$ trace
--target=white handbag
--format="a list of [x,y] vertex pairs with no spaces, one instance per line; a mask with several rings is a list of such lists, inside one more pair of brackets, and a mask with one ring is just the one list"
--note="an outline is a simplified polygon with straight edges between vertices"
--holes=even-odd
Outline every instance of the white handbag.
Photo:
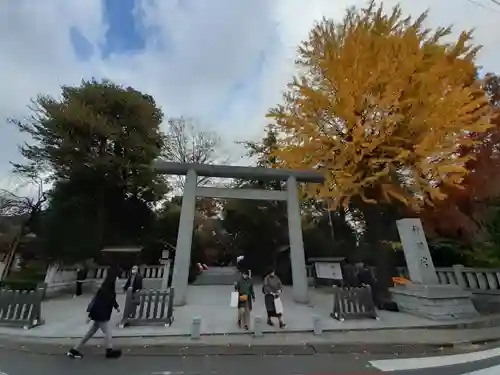
[[283,305],[281,300],[278,296],[278,298],[275,298],[274,302],[275,308],[276,313],[278,314],[282,314],[283,312]]
[[238,306],[239,298],[239,293],[235,291],[233,292],[231,292],[230,303],[230,307],[236,307]]

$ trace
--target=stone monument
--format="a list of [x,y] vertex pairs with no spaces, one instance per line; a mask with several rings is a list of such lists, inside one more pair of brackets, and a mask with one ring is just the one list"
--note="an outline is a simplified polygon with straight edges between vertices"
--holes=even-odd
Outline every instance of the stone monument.
[[411,314],[435,320],[445,320],[468,319],[477,317],[478,313],[471,300],[471,293],[464,290],[458,285],[446,285],[440,284],[433,263],[420,219],[408,218],[397,221],[397,226],[403,249],[411,283],[407,285],[397,286],[391,289],[393,300],[400,310]]

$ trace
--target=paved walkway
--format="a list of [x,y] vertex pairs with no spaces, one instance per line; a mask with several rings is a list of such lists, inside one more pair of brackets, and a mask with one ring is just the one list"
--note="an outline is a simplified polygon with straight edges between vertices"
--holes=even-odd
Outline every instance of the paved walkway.
[[[171,327],[153,326],[127,327],[123,329],[117,329],[114,334],[116,337],[155,336],[182,336],[190,334],[193,317],[202,317],[201,334],[235,334],[243,332],[236,326],[236,310],[229,306],[229,299],[232,288],[228,286],[189,286],[188,291],[187,302],[185,306],[175,308],[174,315],[175,320]],[[313,315],[321,316],[323,329],[328,331],[349,330],[365,330],[399,328],[410,328],[438,326],[442,323],[416,317],[403,313],[398,313],[383,311],[379,312],[379,320],[369,319],[340,322],[330,317],[332,302],[332,296],[311,288],[311,300],[309,305],[301,305],[293,302],[291,287],[285,287],[282,297],[284,308],[284,315],[287,326],[284,332],[311,332],[313,328]],[[45,320],[45,324],[29,330],[23,330],[12,328],[0,327],[0,334],[10,334],[50,338],[65,337],[80,337],[87,329],[85,312],[91,296],[83,296],[75,298],[65,298],[55,299],[44,302],[42,310],[42,315]],[[265,317],[264,299],[259,284],[256,288],[257,299],[252,314],[253,318],[257,315]],[[114,325],[118,327],[121,314],[114,314],[112,319]],[[277,328],[265,325],[264,332],[283,331]],[[117,296],[119,304],[123,308],[125,295],[121,294]]]

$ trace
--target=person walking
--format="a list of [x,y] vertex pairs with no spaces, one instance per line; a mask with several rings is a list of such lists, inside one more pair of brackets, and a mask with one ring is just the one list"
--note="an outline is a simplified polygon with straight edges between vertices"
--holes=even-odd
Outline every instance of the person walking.
[[265,305],[267,313],[267,324],[271,326],[275,326],[271,318],[277,318],[279,323],[279,327],[283,329],[286,325],[283,321],[282,312],[276,312],[276,300],[281,294],[283,285],[281,279],[276,275],[274,270],[270,270],[265,277],[263,281],[263,285],[262,290],[264,294]]
[[250,315],[252,308],[252,304],[255,300],[255,296],[254,292],[253,283],[249,275],[248,270],[243,270],[242,273],[241,278],[235,285],[235,289],[238,293],[238,327],[242,328],[242,325],[245,330],[249,330],[250,320]]
[[113,308],[118,312],[120,312],[118,304],[116,300],[116,273],[109,272],[99,289],[87,308],[88,315],[88,319],[92,324],[87,332],[77,345],[72,348],[67,352],[67,356],[71,358],[81,358],[84,356],[80,351],[90,338],[92,338],[99,329],[104,333],[105,346],[106,350],[106,358],[117,358],[121,356],[121,351],[113,349],[112,342],[112,335],[110,322]]

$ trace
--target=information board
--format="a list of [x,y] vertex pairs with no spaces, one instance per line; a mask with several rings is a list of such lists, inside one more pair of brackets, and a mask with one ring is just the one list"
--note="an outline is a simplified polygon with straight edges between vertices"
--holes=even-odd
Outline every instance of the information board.
[[340,263],[324,262],[316,262],[315,267],[317,278],[326,279],[339,280],[343,280],[342,269]]

